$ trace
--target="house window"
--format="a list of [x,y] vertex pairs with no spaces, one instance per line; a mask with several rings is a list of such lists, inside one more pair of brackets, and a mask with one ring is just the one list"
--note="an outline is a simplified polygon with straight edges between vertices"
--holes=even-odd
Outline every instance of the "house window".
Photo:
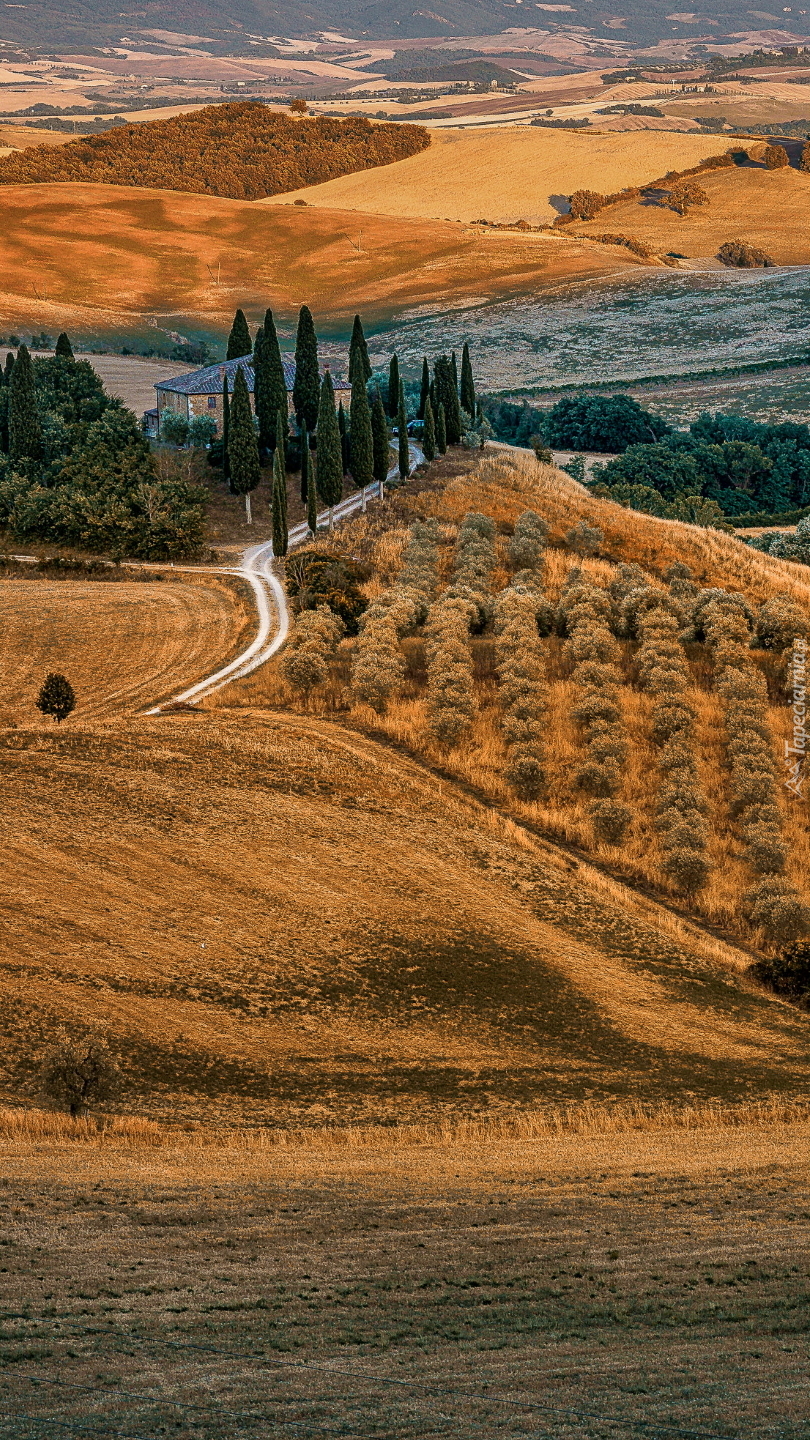
[[217,401],[217,395],[210,394],[207,398],[208,409],[216,409]]

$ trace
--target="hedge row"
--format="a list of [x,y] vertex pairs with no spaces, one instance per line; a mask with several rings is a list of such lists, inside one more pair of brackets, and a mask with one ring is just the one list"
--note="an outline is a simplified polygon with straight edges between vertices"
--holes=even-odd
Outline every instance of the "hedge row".
[[428,687],[427,700],[429,726],[435,738],[445,744],[455,744],[468,732],[477,707],[472,656],[469,643],[470,630],[481,632],[491,619],[493,611],[491,589],[492,573],[497,563],[494,522],[486,516],[472,512],[464,516],[457,537],[453,578],[449,587],[431,609],[426,630]]
[[350,684],[355,696],[382,713],[392,695],[402,688],[405,675],[405,663],[400,644],[403,635],[425,621],[431,598],[435,590],[437,573],[437,540],[435,523],[416,522],[411,528],[403,569],[396,583],[368,608],[359,621],[359,633],[354,652]]
[[509,564],[515,572],[510,585],[500,593],[495,604],[496,653],[500,703],[503,711],[501,729],[507,749],[506,780],[520,800],[536,800],[544,793],[546,782],[544,737],[548,704],[545,666],[539,636],[550,632],[552,613],[541,592],[545,548],[548,531],[547,523],[533,512],[526,512],[519,518],[508,546]]
[[281,661],[281,670],[284,678],[290,686],[306,695],[317,685],[322,684],[328,676],[329,663],[345,631],[345,626],[338,616],[325,604],[314,609],[301,612],[289,637]]

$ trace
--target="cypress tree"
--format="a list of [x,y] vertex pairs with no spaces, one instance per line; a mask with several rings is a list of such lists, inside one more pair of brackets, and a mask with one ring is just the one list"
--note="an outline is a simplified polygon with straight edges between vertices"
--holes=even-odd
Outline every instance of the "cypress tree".
[[25,344],[21,344],[9,379],[9,452],[12,460],[40,460],[42,453],[41,431],[37,408],[33,367],[29,352]]
[[273,464],[272,521],[272,536],[273,552],[276,557],[283,557],[287,554],[288,546],[287,493],[284,439],[281,416],[277,420],[275,447]]
[[375,391],[371,409],[371,420],[373,455],[373,478],[379,483],[381,499],[390,463],[390,452],[388,424],[379,388],[375,386]]
[[230,427],[230,400],[227,373],[223,377],[222,410],[223,414],[222,425],[222,463],[223,477],[230,482],[230,464],[229,449]]
[[300,475],[300,497],[302,504],[306,505],[308,494],[308,477],[309,471],[312,467],[312,459],[308,433],[305,426],[300,431],[299,439],[301,460]]
[[250,493],[258,485],[261,478],[260,458],[247,384],[241,365],[236,372],[230,414],[228,452],[230,461],[230,478],[232,494],[244,494],[245,500],[247,523],[252,523]]
[[372,369],[360,316],[355,314],[349,352],[349,379],[353,379],[355,361],[359,357],[362,367],[362,374],[364,382],[368,382],[372,373]]
[[308,528],[313,538],[317,532],[317,497],[314,470],[309,442],[309,436],[305,426],[302,432],[302,458],[305,454],[307,458],[306,467],[306,492],[307,522]]
[[425,457],[428,462],[432,461],[436,454],[436,430],[432,406],[429,395],[426,400],[423,429],[422,447]]
[[400,381],[400,387],[397,417],[399,473],[400,477],[404,479],[410,474],[410,453],[408,437],[406,404],[405,406],[404,384]]
[[454,350],[451,355],[451,366],[453,381],[457,395],[459,388],[459,380],[458,373],[456,352]]
[[374,476],[372,423],[365,379],[360,365],[356,365],[353,374],[350,410],[350,469],[355,486],[362,491],[362,511],[366,509],[366,487],[372,483]]
[[387,412],[392,419],[396,416],[398,407],[400,378],[398,357],[395,353],[390,360],[387,402]]
[[15,363],[15,357],[13,352],[9,351],[6,358],[5,365],[5,380],[7,385],[10,381],[10,377]]
[[226,360],[244,357],[251,354],[252,347],[249,329],[244,313],[241,309],[237,309],[227,343]]
[[[268,308],[266,312],[263,327],[265,378],[267,393],[267,408],[270,415],[281,416],[283,433],[285,441],[289,432],[288,417],[288,392],[282,357],[272,310]],[[270,445],[275,446],[277,430],[276,421],[270,421]]]
[[74,355],[70,341],[66,333],[62,332],[58,337],[55,348],[55,357],[74,360]]
[[344,477],[348,474],[350,467],[350,448],[348,430],[342,399],[339,404],[338,413],[338,425],[341,443],[341,457]]
[[267,347],[263,326],[257,332],[253,353],[254,393],[255,412],[259,427],[259,450],[266,453],[274,447],[276,435],[276,411],[271,407],[268,380]]
[[333,509],[342,497],[343,477],[340,434],[335,406],[334,390],[330,372],[326,371],[321,387],[317,421],[317,493],[329,510],[329,530],[333,528]]
[[427,357],[423,357],[423,362],[419,406],[417,414],[417,419],[424,419],[427,400],[430,394],[430,375]]
[[445,355],[436,361],[434,377],[436,400],[444,408],[446,441],[448,445],[458,444],[461,438],[461,412],[458,394],[453,378],[452,362]]
[[293,394],[294,409],[300,426],[303,419],[310,431],[317,425],[321,392],[316,334],[311,312],[305,304],[300,311],[296,338],[295,357],[296,370]]
[[436,443],[438,451],[441,455],[445,454],[447,449],[446,426],[444,406],[440,403],[438,409],[436,424]]
[[466,341],[463,347],[461,368],[460,399],[461,408],[465,411],[475,420],[476,414],[476,399],[473,375],[470,357],[469,346]]
[[0,386],[0,451],[7,455],[9,447],[9,426],[8,422],[9,400],[9,389],[4,380]]

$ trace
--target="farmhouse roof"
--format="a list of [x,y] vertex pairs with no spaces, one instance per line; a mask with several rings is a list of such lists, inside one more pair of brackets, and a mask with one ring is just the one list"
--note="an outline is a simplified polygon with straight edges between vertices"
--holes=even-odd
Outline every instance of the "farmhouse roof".
[[[185,395],[218,394],[222,392],[224,380],[227,376],[229,393],[233,390],[238,369],[242,369],[250,394],[254,389],[254,375],[252,355],[237,358],[205,367],[199,370],[157,382],[154,389]],[[287,392],[292,393],[294,387],[296,368],[294,358],[282,356]],[[345,391],[351,388],[349,382],[332,372],[335,391]]]

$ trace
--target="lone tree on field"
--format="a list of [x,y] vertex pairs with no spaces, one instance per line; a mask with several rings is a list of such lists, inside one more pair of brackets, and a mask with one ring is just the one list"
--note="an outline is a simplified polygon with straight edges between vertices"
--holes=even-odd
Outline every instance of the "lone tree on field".
[[250,492],[256,488],[261,478],[259,451],[247,385],[241,365],[236,374],[230,412],[228,451],[230,466],[230,486],[232,493],[245,496],[246,518],[248,524],[252,523]]
[[474,422],[476,413],[476,399],[473,375],[468,342],[465,342],[463,347],[461,369],[460,394],[460,401],[462,410],[466,411]]
[[54,1043],[43,1055],[41,1070],[43,1088],[50,1097],[66,1105],[72,1117],[80,1116],[93,1104],[112,1097],[118,1091],[120,1080],[120,1067],[104,1035],[100,1033],[73,1034],[61,1029]]
[[249,329],[245,315],[241,309],[237,309],[228,340],[226,355],[226,360],[244,357],[251,354],[252,348]]
[[281,416],[277,416],[277,429],[273,465],[272,522],[272,542],[274,555],[280,558],[286,556],[288,548],[287,491],[286,481],[285,448]]
[[75,692],[66,677],[57,672],[49,672],[45,679],[36,702],[37,707],[44,715],[52,715],[59,724],[74,710],[76,702]]
[[379,483],[381,499],[390,463],[390,453],[388,423],[379,388],[376,386],[371,410],[371,419],[373,450],[373,478]]
[[789,165],[789,157],[787,152],[783,146],[777,145],[768,145],[765,150],[763,157],[765,166],[770,170],[782,168]]
[[343,471],[340,434],[335,406],[334,390],[331,374],[327,371],[322,382],[317,420],[317,493],[329,510],[329,530],[333,529],[333,508],[342,498],[343,480]]
[[296,115],[303,115],[308,113],[307,101],[302,97],[295,97],[290,103],[290,112]]
[[296,371],[293,394],[293,403],[299,426],[303,420],[310,431],[315,428],[318,418],[320,386],[317,339],[312,314],[305,304],[299,312],[295,352]]
[[392,419],[396,416],[399,400],[400,377],[398,357],[395,353],[390,359],[387,399],[387,413]]
[[66,333],[62,332],[58,337],[55,348],[55,357],[71,360],[75,358],[70,341]]
[[27,347],[21,343],[9,379],[9,436],[10,456],[11,460],[39,460],[42,456],[42,439],[36,399],[33,365]]
[[605,196],[599,192],[583,189],[576,191],[568,197],[570,213],[575,219],[590,220],[594,218],[605,205]]
[[668,194],[668,207],[684,217],[691,208],[704,205],[709,203],[709,196],[699,185],[690,181],[685,181],[675,186]]
[[361,320],[359,315],[355,315],[353,325],[349,354],[349,378],[353,381],[355,363],[359,357],[362,370],[363,381],[367,383],[372,374],[372,370],[366,341]]
[[405,405],[404,385],[401,381],[397,417],[399,474],[402,479],[407,478],[410,473],[410,453],[408,436],[406,403]]
[[352,379],[350,411],[350,470],[355,486],[362,491],[362,511],[366,510],[366,488],[374,480],[372,420],[362,365],[355,363]]

